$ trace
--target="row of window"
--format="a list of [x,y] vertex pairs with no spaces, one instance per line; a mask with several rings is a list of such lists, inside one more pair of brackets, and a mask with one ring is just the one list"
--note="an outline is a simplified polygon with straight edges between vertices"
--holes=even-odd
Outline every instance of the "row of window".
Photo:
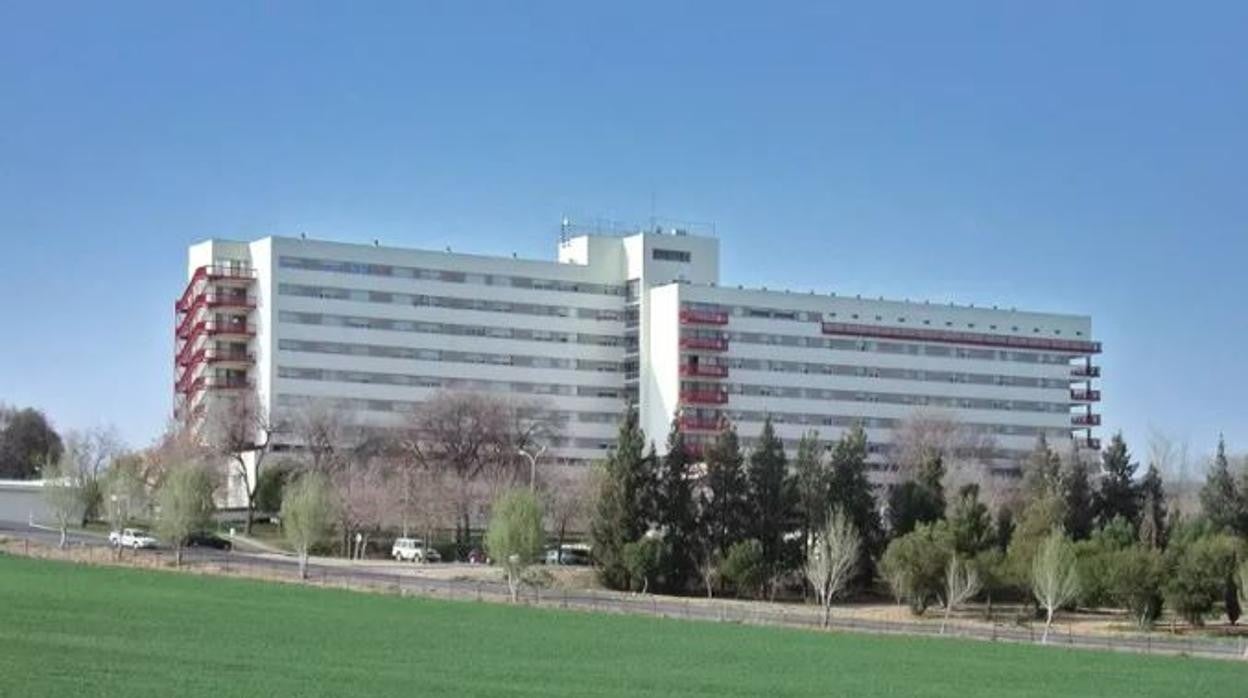
[[617,362],[542,356],[457,351],[421,348],[392,347],[388,346],[300,340],[279,340],[279,349],[308,352],[373,356],[453,363],[482,364],[526,368],[588,371],[608,373],[618,373],[622,365]]
[[[859,424],[865,429],[897,429],[905,420],[896,418],[765,411],[741,410],[723,410],[722,414],[734,424],[747,423],[762,423],[769,416],[774,424],[789,424],[818,427],[850,428]],[[1060,440],[1070,438],[1070,429],[991,423],[961,423],[961,427],[974,434],[983,435],[1018,436],[1036,437],[1042,434],[1049,440]],[[683,415],[713,421],[718,417],[715,410],[684,410]]]
[[[847,313],[806,311],[748,306],[738,306],[703,303],[686,303],[682,306],[691,309],[725,312],[738,317],[807,322],[821,322],[825,320],[844,319],[857,320],[872,319],[877,322],[895,322],[899,324],[908,324],[908,317],[898,315],[895,319],[879,314],[864,316],[860,313]],[[981,324],[973,322],[964,323],[966,329],[987,329],[991,331],[1003,331],[1005,327],[994,324]],[[963,327],[963,323],[947,320],[942,323],[945,328]],[[1009,331],[1015,333],[1024,331],[1022,327],[1017,325],[1009,325]],[[913,324],[933,326],[931,319],[923,319]],[[1031,330],[1033,334],[1045,333],[1042,328],[1033,326]],[[1062,335],[1062,329],[1052,328],[1052,334],[1058,336]],[[1073,336],[1082,337],[1084,332],[1076,330]]]
[[[732,369],[854,377],[969,384],[1054,389],[1068,389],[1071,379],[1035,378],[1037,377],[906,369],[819,363],[730,358],[719,362]],[[703,364],[715,365],[712,361]]]
[[278,369],[279,378],[303,380],[401,386],[462,391],[500,392],[507,393],[619,399],[623,397],[623,389],[603,386],[587,386],[571,384],[556,384],[514,381],[498,381],[468,378],[322,369],[283,366]]
[[357,328],[364,329],[462,336],[468,336],[562,343],[573,343],[600,346],[619,346],[623,339],[617,335],[578,333],[491,326],[418,321],[286,311],[280,311],[278,321],[299,324]]
[[289,256],[281,256],[278,263],[281,267],[316,271],[440,281],[451,283],[460,283],[540,290],[546,290],[616,296],[624,296],[624,287],[619,285],[548,279],[514,275],[490,274],[394,265],[374,264]]
[[462,310],[469,310],[515,314],[586,319],[601,321],[621,322],[623,318],[622,310],[613,310],[527,303],[518,303],[471,298],[371,291],[337,287],[315,286],[281,283],[278,294],[322,299],[405,305],[419,307],[435,307]]
[[1074,355],[1055,353],[962,347],[954,347],[942,344],[901,342],[870,339],[861,339],[710,330],[688,328],[681,333],[684,337],[719,338],[738,343],[884,353],[884,354],[941,357],[962,359],[1011,361],[1032,364],[1068,364]]
[[721,382],[700,382],[689,381],[680,383],[682,390],[709,392],[725,392],[731,395],[792,399],[826,400],[844,402],[858,402],[935,407],[1049,413],[1070,413],[1070,403],[991,399],[875,392],[775,386]]

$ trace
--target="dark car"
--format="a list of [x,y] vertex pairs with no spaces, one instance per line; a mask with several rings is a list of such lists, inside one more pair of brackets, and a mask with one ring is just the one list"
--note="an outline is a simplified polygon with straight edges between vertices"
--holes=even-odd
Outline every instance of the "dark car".
[[230,550],[232,547],[232,542],[211,532],[205,531],[199,531],[189,535],[184,542],[185,547],[207,548],[218,550]]

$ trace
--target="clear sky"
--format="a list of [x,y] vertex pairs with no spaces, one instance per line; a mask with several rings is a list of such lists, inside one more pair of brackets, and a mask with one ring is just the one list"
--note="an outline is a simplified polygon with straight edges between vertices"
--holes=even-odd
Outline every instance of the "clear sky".
[[0,401],[44,408],[60,428],[112,423],[136,446],[158,434],[171,410],[173,302],[185,281],[185,247],[200,238],[296,234],[553,259],[559,217],[566,214],[644,221],[650,214],[716,222],[726,282],[1091,314],[1103,343],[1105,436],[1121,427],[1141,456],[1150,427],[1162,429],[1206,453],[1222,430],[1237,451],[1248,446],[1248,44],[1248,3],[1228,3],[860,3],[866,10],[815,4],[644,3],[142,3],[0,2]]

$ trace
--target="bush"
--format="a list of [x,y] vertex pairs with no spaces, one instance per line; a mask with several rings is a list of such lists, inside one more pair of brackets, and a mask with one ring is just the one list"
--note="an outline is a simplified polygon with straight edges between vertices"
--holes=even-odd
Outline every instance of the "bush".
[[1164,568],[1162,557],[1156,550],[1139,545],[1112,553],[1107,556],[1107,587],[1109,595],[1116,604],[1129,612],[1136,623],[1142,628],[1147,628],[1160,617],[1163,601],[1161,590]]
[[280,462],[262,469],[256,484],[255,503],[256,511],[272,514],[281,511],[283,491],[285,487],[295,473],[295,466],[287,462]]
[[1235,566],[1237,542],[1227,535],[1217,534],[1198,539],[1193,542],[1177,546],[1172,545],[1167,558],[1169,577],[1164,589],[1165,600],[1176,613],[1193,625],[1202,625],[1205,618],[1225,596],[1227,582],[1232,578]]
[[486,550],[495,563],[504,566],[513,601],[516,600],[520,578],[526,568],[539,559],[543,552],[544,536],[541,507],[535,496],[527,490],[515,489],[501,495],[492,508],[492,512],[485,538]]
[[881,570],[897,598],[906,601],[914,615],[922,615],[931,603],[941,595],[944,587],[946,570],[951,556],[951,541],[943,522],[919,525],[913,532],[892,540],[881,559]]
[[761,544],[757,540],[751,539],[736,543],[729,548],[721,565],[720,574],[735,590],[738,595],[756,596],[766,583],[766,571]]

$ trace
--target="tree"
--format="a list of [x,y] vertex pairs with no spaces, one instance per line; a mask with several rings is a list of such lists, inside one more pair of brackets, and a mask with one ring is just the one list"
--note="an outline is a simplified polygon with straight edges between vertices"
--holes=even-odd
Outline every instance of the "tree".
[[[105,517],[112,530],[119,530],[126,526],[131,520],[146,510],[147,506],[148,493],[144,476],[144,465],[142,456],[138,454],[126,454],[115,459],[106,476],[103,488]],[[116,554],[119,559],[123,551],[121,546],[116,546]]]
[[485,538],[485,546],[490,556],[501,564],[505,570],[512,601],[518,601],[518,588],[525,569],[541,557],[544,542],[541,507],[535,495],[528,490],[516,489],[504,493],[493,506]]
[[1167,515],[1166,496],[1160,472],[1155,464],[1151,464],[1139,486],[1141,505],[1141,515],[1138,534],[1142,543],[1151,548],[1160,549],[1166,547],[1167,535]]
[[175,555],[175,566],[180,566],[184,544],[189,535],[209,525],[214,510],[213,495],[215,484],[207,469],[196,463],[186,463],[173,468],[162,483],[156,494],[157,506],[156,533],[173,548]]
[[1042,643],[1046,643],[1055,612],[1075,599],[1079,592],[1079,580],[1074,551],[1069,540],[1056,528],[1041,543],[1032,562],[1031,587],[1032,593],[1046,615]]
[[802,539],[807,546],[814,538],[815,532],[823,528],[827,514],[830,495],[831,473],[826,460],[822,457],[822,450],[817,431],[811,431],[804,434],[799,441],[794,462],[794,477],[797,496],[797,509],[801,527]]
[[263,473],[263,463],[278,427],[270,418],[256,392],[246,391],[234,396],[217,396],[209,401],[202,434],[207,447],[213,455],[226,459],[230,466],[232,478],[241,484],[246,503],[245,534],[250,535],[252,531],[258,482]]
[[44,467],[42,474],[44,483],[41,491],[60,534],[58,547],[64,548],[67,542],[67,531],[71,522],[76,522],[81,517],[82,501],[82,484],[76,466],[67,454],[63,453],[57,460],[48,462]]
[[944,634],[948,622],[954,609],[973,598],[981,590],[982,586],[978,571],[974,563],[961,559],[956,553],[950,556],[946,570],[943,599],[944,603],[944,614],[941,626],[941,634]]
[[869,584],[875,572],[873,558],[882,552],[884,541],[881,518],[877,505],[875,494],[868,476],[868,446],[866,434],[859,423],[842,434],[833,448],[830,460],[829,507],[841,510],[849,519],[861,536],[860,557],[856,567],[857,575],[856,583]]
[[1135,623],[1141,628],[1148,628],[1160,616],[1163,602],[1161,589],[1164,572],[1163,561],[1159,550],[1145,546],[1136,545],[1113,553],[1109,568],[1109,591],[1112,599],[1129,612]]
[[629,588],[643,594],[649,590],[652,581],[662,573],[667,555],[664,543],[657,538],[644,537],[640,540],[629,543],[624,546],[623,552],[624,564],[628,571],[629,579]]
[[[1224,438],[1219,436],[1216,453],[1205,483],[1200,492],[1201,509],[1217,530],[1237,532],[1244,510],[1242,496],[1231,472]],[[1242,534],[1248,531],[1238,531]]]
[[907,602],[912,613],[917,616],[922,615],[933,601],[941,598],[944,593],[945,575],[951,555],[951,546],[946,522],[917,525],[915,530],[890,542],[880,562],[881,570],[896,597]]
[[761,545],[757,540],[747,539],[734,544],[727,549],[720,571],[722,576],[735,590],[738,595],[757,596],[768,578],[768,573]]
[[918,525],[931,523],[941,520],[944,515],[945,503],[940,492],[931,490],[919,482],[911,480],[896,485],[889,491],[888,506],[889,532],[893,537],[903,536],[914,530]]
[[281,507],[282,534],[298,556],[300,578],[306,580],[308,559],[311,548],[325,538],[330,528],[333,517],[333,500],[326,476],[322,473],[311,471],[300,474],[286,486]]
[[994,546],[993,523],[987,506],[979,500],[979,486],[974,484],[969,484],[962,487],[953,503],[947,520],[954,551],[965,559],[970,559]]
[[1203,625],[1204,619],[1225,596],[1227,583],[1234,576],[1237,544],[1235,539],[1225,534],[1205,535],[1193,541],[1174,542],[1167,552],[1167,579],[1164,589],[1166,603],[1180,616],[1195,626]]
[[547,521],[547,529],[554,534],[554,542],[561,555],[569,530],[584,530],[584,520],[589,512],[589,507],[592,497],[594,483],[592,477],[587,477],[585,473],[555,472],[541,476],[539,493]]
[[1102,476],[1094,500],[1097,521],[1103,525],[1118,516],[1125,518],[1134,528],[1138,527],[1140,514],[1138,489],[1134,481],[1134,474],[1139,464],[1132,462],[1125,442],[1120,431],[1112,437],[1109,445],[1102,454]]
[[705,451],[705,473],[698,497],[699,556],[704,568],[714,561],[723,559],[729,548],[747,537],[748,507],[748,485],[745,475],[744,462],[737,433],[732,425],[726,425]]
[[667,444],[667,453],[659,462],[655,499],[657,504],[653,523],[662,536],[666,556],[663,585],[668,592],[680,592],[687,588],[696,568],[697,526],[697,513],[694,502],[692,465],[678,422],[673,420]]
[[33,408],[15,409],[0,404],[0,479],[29,479],[37,476],[47,463],[59,463],[63,448],[61,439],[42,412]]
[[630,407],[621,423],[615,445],[603,463],[598,477],[599,489],[590,529],[601,580],[608,588],[625,589],[629,584],[629,574],[623,559],[623,546],[640,539],[647,529],[646,512],[646,497],[651,488],[651,466],[645,451],[644,435],[640,429],[637,411]]
[[1063,519],[1063,506],[1061,500],[1054,494],[1050,493],[1028,501],[1020,516],[1011,539],[1007,554],[1009,579],[1021,589],[1030,587],[1034,558],[1043,541],[1048,538],[1053,530],[1061,526]]
[[110,465],[123,451],[120,437],[114,428],[95,428],[86,430],[66,432],[64,452],[70,460],[80,486],[79,495],[82,499],[80,509],[81,525],[85,526],[89,521],[100,518],[103,503],[105,478]]
[[831,603],[847,584],[860,555],[861,539],[852,523],[842,511],[834,509],[826,516],[821,518],[826,522],[821,529],[814,534],[809,544],[804,573],[807,580],[815,591],[823,610],[823,627],[829,627]]
[[1051,495],[1058,495],[1061,490],[1061,462],[1059,457],[1049,446],[1043,431],[1038,437],[1035,446],[1023,467],[1023,495],[1028,501]]
[[1073,541],[1085,540],[1091,534],[1095,516],[1092,487],[1090,483],[1087,464],[1074,445],[1071,452],[1063,464],[1059,482],[1060,494],[1063,501],[1064,517],[1064,529]]
[[760,543],[764,565],[768,580],[773,579],[784,569],[789,558],[784,537],[795,525],[795,491],[787,470],[787,461],[782,443],[775,433],[773,425],[769,417],[764,422],[758,442],[750,455],[746,478],[749,484],[750,526],[751,537]]

